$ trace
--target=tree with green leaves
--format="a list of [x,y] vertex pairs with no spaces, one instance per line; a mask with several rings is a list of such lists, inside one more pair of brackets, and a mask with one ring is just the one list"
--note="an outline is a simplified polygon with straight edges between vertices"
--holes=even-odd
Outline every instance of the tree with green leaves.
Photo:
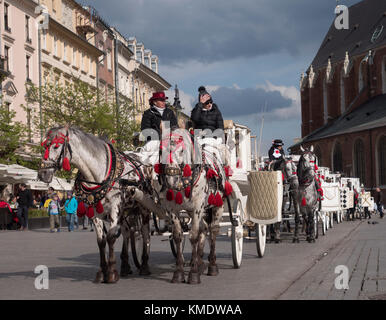
[[15,111],[9,109],[9,106],[3,103],[0,107],[0,162],[4,164],[17,163],[18,157],[15,152],[23,143],[24,136],[25,130],[25,126],[21,123],[14,120],[16,113]]
[[[38,108],[34,108],[33,121],[35,128],[41,128],[45,132],[52,127],[60,125],[65,125],[74,126],[86,132],[117,141],[117,149],[129,150],[133,147],[132,142],[134,133],[139,130],[139,125],[134,120],[135,109],[132,103],[126,99],[121,99],[118,107],[111,97],[105,98],[103,93],[76,78],[71,82],[64,83],[56,82],[52,83],[47,81],[41,88],[41,97],[42,123],[40,123],[40,116]],[[27,84],[27,91],[28,102],[37,105],[39,104],[39,88],[31,84]]]

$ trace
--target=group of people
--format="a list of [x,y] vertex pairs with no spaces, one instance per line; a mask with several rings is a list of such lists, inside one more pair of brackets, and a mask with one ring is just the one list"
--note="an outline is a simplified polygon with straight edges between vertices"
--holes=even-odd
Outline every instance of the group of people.
[[[50,232],[60,232],[60,214],[63,209],[65,213],[69,232],[73,232],[75,229],[79,229],[79,222],[77,214],[78,201],[72,192],[67,192],[66,197],[61,200],[59,196],[52,187],[49,187],[47,193],[40,198],[40,203],[39,207],[47,211],[50,223]],[[4,208],[8,210],[8,213],[13,221],[9,224],[15,223],[18,227],[17,230],[22,231],[28,230],[28,216],[29,208],[33,206],[34,202],[31,192],[23,182],[19,187],[17,195],[11,194],[8,201],[1,199],[0,202],[0,208]],[[85,217],[83,219],[83,230],[88,230],[88,225],[90,225],[90,231],[94,231],[92,221]]]

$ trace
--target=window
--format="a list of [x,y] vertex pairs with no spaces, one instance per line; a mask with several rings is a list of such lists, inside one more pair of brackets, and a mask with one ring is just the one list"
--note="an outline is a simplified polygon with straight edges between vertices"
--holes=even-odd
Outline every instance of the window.
[[363,141],[361,139],[357,139],[354,145],[354,176],[360,178],[361,183],[365,183],[365,153]]
[[10,48],[7,46],[5,46],[4,49],[4,53],[5,65],[6,71],[10,71],[9,64],[10,60],[9,62],[9,58]]
[[346,108],[345,92],[345,88],[344,77],[343,72],[342,72],[340,80],[340,102],[341,102],[340,106],[341,114],[343,114]]
[[58,51],[57,38],[58,37],[54,36],[54,55],[57,56],[58,56]]
[[338,141],[335,145],[333,153],[333,171],[336,172],[343,172],[342,155],[341,146],[339,142]]
[[361,63],[359,67],[359,72],[358,87],[359,93],[361,92],[364,87],[364,82],[363,69],[365,66],[365,65]]
[[9,17],[9,4],[5,3],[4,4],[4,26],[5,30],[9,31],[9,32],[11,31]]
[[65,42],[63,42],[63,60],[66,61],[67,61],[67,43]]
[[30,37],[30,30],[29,26],[30,22],[29,23],[30,19],[30,18],[27,14],[25,17],[25,26],[26,38],[26,42],[31,43],[32,41]]
[[31,81],[30,78],[30,56],[27,55],[26,58],[26,79],[27,81]]
[[379,185],[386,185],[386,136],[384,136],[379,140],[377,154],[378,152],[378,159],[379,177]]
[[136,55],[137,61],[142,62],[142,50],[138,49],[140,50],[137,50]]
[[150,65],[150,61],[148,56],[145,56],[144,63],[147,67],[148,66]]
[[151,65],[151,69],[155,72],[157,72],[156,69],[156,62],[157,61],[153,60]]
[[[99,51],[100,49],[103,53],[104,50],[104,47],[102,42],[100,42],[99,45]],[[102,59],[100,63],[103,67],[104,65],[104,59]]]
[[73,62],[72,60],[73,66],[77,67],[77,63],[76,59],[77,55],[77,49],[75,48],[73,48]]
[[326,80],[324,80],[323,85],[323,109],[324,119],[324,123],[325,125],[328,121],[328,103],[327,98],[328,100],[327,93],[327,85]]
[[112,59],[111,54],[111,50],[108,50],[107,53],[107,64],[108,70],[112,70],[112,64],[111,57]]
[[84,58],[84,53],[82,53],[81,56],[81,71],[85,71]]

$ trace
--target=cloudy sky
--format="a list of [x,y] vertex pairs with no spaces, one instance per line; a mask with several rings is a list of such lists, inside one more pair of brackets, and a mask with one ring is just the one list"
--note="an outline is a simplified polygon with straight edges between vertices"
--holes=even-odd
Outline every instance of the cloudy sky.
[[[254,134],[259,134],[263,107],[267,104],[262,141],[262,151],[268,150],[272,139],[282,138],[287,148],[293,143],[293,139],[301,135],[300,101],[299,84],[300,74],[308,68],[333,20],[336,0],[148,0],[91,0],[81,2],[95,7],[99,13],[110,25],[118,28],[124,36],[134,36],[155,54],[159,56],[160,63],[159,72],[173,86],[178,85],[184,110],[188,114],[197,101],[197,88],[201,85],[206,86],[221,110],[225,119],[232,119],[241,124],[249,126]],[[340,0],[339,4],[350,6],[359,0]],[[172,102],[174,93],[170,91],[168,95]]]

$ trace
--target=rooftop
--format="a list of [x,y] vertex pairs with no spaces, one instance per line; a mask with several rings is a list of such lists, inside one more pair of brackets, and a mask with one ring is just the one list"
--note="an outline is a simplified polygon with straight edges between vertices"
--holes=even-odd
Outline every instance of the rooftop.
[[374,0],[363,0],[349,8],[349,30],[344,29],[340,30],[336,29],[334,20],[318,51],[312,63],[314,70],[326,67],[330,57],[331,63],[335,63],[344,60],[346,51],[347,51],[350,57],[362,54],[372,49],[386,45],[386,1]]

